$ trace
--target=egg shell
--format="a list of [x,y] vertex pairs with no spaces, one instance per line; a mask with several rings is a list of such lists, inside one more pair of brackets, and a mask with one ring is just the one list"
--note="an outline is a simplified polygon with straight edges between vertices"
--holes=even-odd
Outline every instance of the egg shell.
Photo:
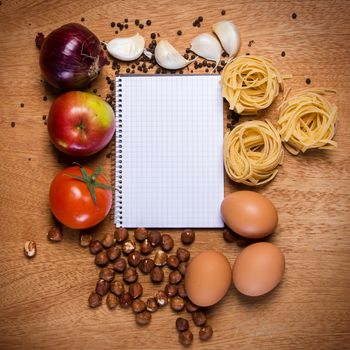
[[276,287],[280,282],[283,276],[285,267],[285,259],[283,254],[279,248],[272,243],[264,242],[260,242],[251,245],[245,248],[236,259],[232,269],[233,282],[237,290],[243,294],[249,296],[258,296],[266,294]]
[[201,253],[192,259],[191,260],[186,270],[185,279],[185,289],[190,300],[196,305],[204,307],[210,306],[215,304],[223,298],[227,292],[231,284],[231,267],[229,262],[226,257],[222,254],[213,250],[209,250]]
[[278,223],[278,216],[277,211],[271,201],[264,196],[256,192],[250,191],[237,191],[225,197],[221,205],[221,214],[224,221],[229,228],[241,236],[254,239],[265,237],[274,231]]

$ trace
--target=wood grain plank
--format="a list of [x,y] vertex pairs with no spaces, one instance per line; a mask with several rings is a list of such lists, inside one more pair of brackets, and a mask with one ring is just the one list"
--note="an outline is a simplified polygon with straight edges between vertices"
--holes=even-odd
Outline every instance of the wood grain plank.
[[[287,154],[276,180],[258,191],[270,197],[279,211],[279,227],[269,240],[279,245],[286,255],[286,273],[281,285],[265,297],[252,299],[242,296],[232,287],[222,302],[208,310],[209,323],[214,327],[214,338],[208,343],[200,342],[194,327],[195,339],[192,348],[211,349],[350,349],[350,303],[348,293],[350,286],[350,118],[350,61],[349,57],[350,25],[349,20],[350,10],[349,1],[272,1],[222,1],[218,3],[179,1],[131,1],[3,0],[0,6],[0,93],[0,153],[1,161],[0,184],[0,238],[0,349],[108,349],[113,348],[180,349],[174,325],[176,315],[167,308],[155,314],[147,329],[136,326],[132,312],[118,308],[111,312],[105,305],[95,311],[87,308],[87,297],[95,285],[98,271],[89,252],[79,247],[77,232],[67,231],[61,244],[49,244],[45,235],[54,222],[48,207],[48,188],[55,173],[69,164],[73,159],[63,156],[51,146],[42,116],[47,114],[56,94],[42,82],[34,40],[37,32],[48,33],[60,25],[85,18],[85,24],[104,41],[116,37],[109,23],[129,18],[130,28],[121,35],[130,35],[139,31],[149,39],[150,32],[158,32],[182,53],[196,34],[211,30],[211,25],[221,19],[232,19],[240,28],[242,40],[241,53],[261,54],[272,59],[281,72],[294,75],[285,85],[292,88],[291,94],[307,87],[306,78],[311,78],[311,86],[325,86],[337,89],[337,94],[328,97],[339,107],[339,122],[336,139],[340,147],[334,151],[317,151],[296,157]],[[232,264],[242,248],[234,244],[224,243],[221,230],[198,230],[196,241],[190,249],[193,255],[210,247],[222,251]],[[111,144],[98,155],[84,161],[93,166],[102,164],[107,175],[111,177],[112,161],[107,156],[112,148]],[[22,250],[26,239],[36,240],[39,254],[31,261],[25,260]],[[112,76],[111,67],[106,67],[93,85],[103,97],[109,92],[105,82],[106,75]],[[282,95],[261,117],[276,121]],[[113,223],[107,219],[94,233],[97,238],[113,229]],[[153,26],[138,30],[132,23],[137,18],[143,21],[151,18]],[[152,295],[154,288],[146,276],[141,276],[146,295]],[[244,188],[231,182],[225,177],[225,193]],[[193,28],[192,23],[199,14],[205,18],[201,28]],[[169,230],[179,245],[179,230]],[[175,35],[178,29],[182,30],[183,36]],[[298,15],[295,20],[291,16],[294,11]],[[225,17],[220,14],[222,9],[226,10]]]

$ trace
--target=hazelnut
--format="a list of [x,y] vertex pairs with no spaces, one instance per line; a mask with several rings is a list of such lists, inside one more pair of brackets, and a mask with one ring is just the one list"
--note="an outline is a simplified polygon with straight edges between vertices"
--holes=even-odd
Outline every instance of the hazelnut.
[[116,242],[120,243],[125,241],[128,237],[129,236],[128,231],[124,228],[117,228],[114,233],[114,237],[116,241]]
[[157,283],[162,282],[164,278],[164,273],[162,269],[160,267],[156,266],[151,270],[150,275],[152,282]]
[[168,267],[172,269],[176,269],[178,266],[180,262],[179,261],[178,257],[175,255],[169,255],[167,259],[167,263]]
[[181,332],[189,329],[189,324],[188,320],[184,319],[186,318],[178,317],[176,320],[176,329]]
[[109,293],[107,297],[106,301],[108,308],[113,309],[117,307],[115,306],[117,306],[119,302],[119,298],[114,294],[113,293]]
[[180,273],[184,276],[187,268],[187,262],[181,262],[178,267],[179,268],[177,268]]
[[114,276],[115,274],[112,268],[106,267],[105,267],[100,270],[99,278],[104,280],[110,282],[114,279]]
[[186,298],[187,297],[187,293],[185,288],[184,285],[180,285],[178,288],[178,295],[183,298]]
[[107,233],[103,239],[102,242],[101,242],[105,249],[106,248],[110,248],[114,243],[114,235],[111,233]]
[[213,334],[213,330],[211,326],[209,325],[205,325],[205,326],[200,328],[199,332],[199,336],[200,340],[205,341],[209,340],[212,336]]
[[223,238],[226,242],[231,243],[233,243],[236,239],[235,235],[231,232],[230,231],[225,229],[223,232]]
[[106,266],[109,262],[109,260],[106,251],[100,251],[95,257],[95,264],[99,266]]
[[186,303],[185,308],[186,306],[186,310],[188,313],[192,313],[195,312],[199,310],[199,307],[191,302],[192,301],[187,300]]
[[141,296],[143,292],[143,288],[141,284],[139,282],[135,282],[129,286],[129,293],[133,299],[136,299]]
[[193,339],[193,335],[191,331],[190,330],[186,330],[184,331],[179,333],[179,342],[184,346],[190,346],[192,343]]
[[182,248],[178,248],[177,251],[177,256],[180,262],[185,262],[189,260],[190,256],[190,252],[186,249]]
[[191,229],[185,229],[181,234],[181,240],[183,244],[192,244],[195,239],[195,232]]
[[132,308],[135,313],[138,313],[143,311],[146,310],[146,304],[143,300],[139,299],[135,299],[137,300],[134,300],[132,304]]
[[155,299],[158,305],[162,307],[163,306],[167,305],[168,303],[168,298],[164,291],[161,291],[161,290],[157,292],[155,296]]
[[174,244],[174,241],[171,236],[167,234],[163,234],[161,237],[161,245],[163,250],[165,251],[169,251],[173,248]]
[[114,281],[116,282],[112,283],[110,288],[111,292],[118,296],[122,295],[124,292],[124,287],[123,283],[119,281]]
[[144,228],[137,228],[134,233],[134,236],[136,240],[140,242],[144,241],[147,237],[148,235],[148,231]]
[[165,287],[165,292],[168,297],[173,297],[177,294],[178,290],[178,289],[177,285],[167,284]]
[[155,255],[154,260],[155,265],[158,266],[164,266],[166,264],[168,255],[164,251],[160,250],[158,250]]
[[63,238],[63,234],[61,228],[57,227],[53,227],[48,231],[48,235],[47,236],[49,241],[56,242],[58,242],[62,240]]
[[123,274],[123,278],[125,282],[130,283],[131,283],[135,282],[138,278],[138,274],[135,268],[131,267],[127,267],[124,272]]
[[36,254],[37,249],[36,248],[36,243],[33,241],[26,241],[24,245],[24,254],[29,258],[33,258]]
[[161,235],[159,231],[149,231],[148,236],[148,238],[150,242],[153,247],[157,246],[161,241]]
[[175,270],[173,271],[171,271],[169,275],[169,281],[171,284],[175,284],[179,283],[182,279],[182,275],[179,271]]
[[135,316],[135,320],[137,324],[141,326],[148,325],[150,323],[152,316],[150,312],[146,310],[146,311],[141,312],[136,314]]
[[103,247],[101,242],[98,240],[92,240],[90,243],[89,249],[92,254],[97,254],[102,251]]
[[148,298],[146,304],[147,311],[152,312],[152,313],[156,311],[157,311],[158,307],[158,304],[155,298]]
[[117,272],[122,272],[125,270],[127,263],[126,265],[126,260],[123,258],[118,258],[113,264],[113,269]]
[[107,249],[107,255],[110,261],[113,261],[120,257],[121,253],[121,252],[120,248],[116,247],[117,246],[113,246]]
[[183,310],[185,306],[185,302],[183,298],[179,296],[174,296],[176,297],[171,298],[170,303],[171,309],[177,312],[178,312]]
[[150,273],[152,269],[153,269],[155,265],[153,260],[151,259],[146,258],[141,260],[139,265],[138,266],[141,272],[144,272],[142,273],[146,274]]
[[90,234],[86,233],[81,233],[79,243],[81,247],[85,247],[84,248],[89,246],[92,240],[92,236]]
[[204,325],[206,322],[206,315],[201,311],[196,311],[192,313],[192,317],[193,321],[196,326],[204,326]]
[[141,259],[141,255],[139,251],[135,251],[131,253],[130,253],[128,257],[128,262],[130,266],[135,267],[139,265]]
[[123,253],[127,255],[134,251],[136,247],[134,242],[130,240],[127,240],[123,242],[122,249]]
[[102,296],[106,295],[110,288],[110,282],[106,281],[102,279],[99,279],[96,285],[96,293]]
[[89,297],[88,302],[88,303],[91,308],[95,308],[101,305],[102,303],[102,297],[96,293],[94,292],[92,292]]
[[141,243],[140,248],[141,254],[146,255],[150,254],[152,252],[153,248],[149,240],[150,239],[146,239]]
[[119,298],[119,302],[121,307],[123,308],[127,308],[132,305],[133,301],[133,300],[129,293],[123,293]]

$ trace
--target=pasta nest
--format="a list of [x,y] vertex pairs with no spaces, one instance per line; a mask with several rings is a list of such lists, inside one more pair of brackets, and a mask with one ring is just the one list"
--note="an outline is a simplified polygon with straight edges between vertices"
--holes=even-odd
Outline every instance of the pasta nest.
[[337,114],[337,107],[329,102],[323,95],[327,92],[335,92],[334,90],[318,88],[320,89],[308,89],[300,92],[291,98],[282,103],[279,108],[280,112],[277,128],[287,150],[294,155],[314,148],[323,149],[332,149],[337,147],[337,143],[332,140],[336,132]]
[[229,102],[229,108],[239,114],[246,115],[250,115],[257,114],[257,112],[270,106],[279,93],[280,89],[283,90],[283,78],[276,68],[272,65],[272,61],[263,57],[250,55],[251,56],[240,56],[235,58],[226,64],[221,76],[221,80],[223,97]]
[[278,171],[277,167],[282,164],[284,154],[281,139],[279,134],[275,127],[268,121],[258,121],[254,120],[245,122],[237,126],[232,130],[224,135],[224,163],[227,174],[233,181],[250,186],[255,186],[262,185],[270,181],[276,176]]

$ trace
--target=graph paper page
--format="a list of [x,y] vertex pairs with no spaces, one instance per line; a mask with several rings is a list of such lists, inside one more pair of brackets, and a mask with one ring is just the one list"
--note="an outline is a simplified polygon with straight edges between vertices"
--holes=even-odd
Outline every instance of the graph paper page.
[[[224,227],[220,214],[220,204],[224,197],[223,153],[223,105],[220,84],[220,77],[216,75],[186,75],[166,76],[147,76],[122,76],[117,79],[121,87],[117,97],[121,103],[121,128],[117,132],[121,139],[121,147],[117,149],[117,163],[122,171],[121,184],[122,193],[116,206],[115,217],[117,226],[130,228],[139,227],[155,228]],[[118,160],[118,152],[121,148],[120,164]]]

